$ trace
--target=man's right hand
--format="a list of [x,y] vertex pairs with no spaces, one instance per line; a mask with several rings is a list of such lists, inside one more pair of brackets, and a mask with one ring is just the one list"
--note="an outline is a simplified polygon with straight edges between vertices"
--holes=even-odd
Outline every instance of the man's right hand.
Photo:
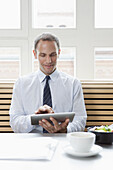
[[40,106],[38,110],[34,112],[36,113],[34,114],[39,114],[50,113],[54,113],[53,109],[49,106],[47,105],[43,105],[45,106]]

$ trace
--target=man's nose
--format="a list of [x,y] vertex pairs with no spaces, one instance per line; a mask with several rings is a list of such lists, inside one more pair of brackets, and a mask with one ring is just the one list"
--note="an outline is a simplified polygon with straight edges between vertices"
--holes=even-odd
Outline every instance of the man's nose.
[[47,63],[51,63],[51,58],[48,54],[46,59]]

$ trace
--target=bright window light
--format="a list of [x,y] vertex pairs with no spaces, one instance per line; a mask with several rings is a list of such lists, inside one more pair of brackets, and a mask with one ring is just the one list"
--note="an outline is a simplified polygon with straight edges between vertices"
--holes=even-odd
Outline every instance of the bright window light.
[[75,28],[76,26],[76,0],[67,0],[69,1],[61,0],[32,0],[32,27],[35,28],[69,28]]
[[20,0],[0,0],[0,29],[20,29],[21,25],[20,27]]
[[113,28],[113,0],[95,0],[95,28]]
[[4,80],[5,78],[5,80],[10,79],[17,79],[19,77],[20,63],[20,48],[18,47],[19,48],[15,47],[0,47],[0,79]]
[[95,64],[94,62],[95,66],[95,79],[113,79],[113,48],[95,48]]

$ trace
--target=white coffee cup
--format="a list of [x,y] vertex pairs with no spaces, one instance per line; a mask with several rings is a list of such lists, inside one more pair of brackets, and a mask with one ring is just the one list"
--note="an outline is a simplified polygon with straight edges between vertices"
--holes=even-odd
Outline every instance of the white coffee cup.
[[70,144],[75,151],[78,152],[89,152],[93,146],[95,142],[95,134],[90,132],[71,132],[73,133],[68,133],[67,136],[70,143]]

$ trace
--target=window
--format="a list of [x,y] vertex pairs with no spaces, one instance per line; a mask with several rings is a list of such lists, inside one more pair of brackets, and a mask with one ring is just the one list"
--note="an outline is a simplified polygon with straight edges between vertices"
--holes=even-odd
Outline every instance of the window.
[[113,48],[95,48],[95,79],[113,79]]
[[0,79],[17,79],[19,76],[19,72],[20,66],[19,62],[20,58],[20,48],[0,47]]
[[0,3],[0,29],[20,29],[20,0],[9,0],[11,1],[7,0],[1,0]]
[[73,76],[77,73],[76,72],[74,68],[76,59],[75,58],[75,48],[69,47],[71,48],[67,47],[69,48],[63,48],[61,49],[61,53],[59,57],[57,65],[59,70],[64,72]]
[[71,0],[67,1],[63,0],[32,0],[32,24],[33,28],[68,28],[74,28],[76,25],[75,16],[76,12],[76,8],[75,4],[76,0]]
[[[59,70],[64,72],[73,76],[76,74],[75,68],[74,67],[76,59],[75,58],[75,48],[69,47],[71,48],[63,48],[61,49],[61,53],[57,62],[57,67]],[[36,59],[34,59],[34,69],[33,71],[37,71],[38,67],[39,69],[38,60]],[[34,58],[34,56],[32,57]]]
[[95,28],[113,28],[113,0],[95,0]]

